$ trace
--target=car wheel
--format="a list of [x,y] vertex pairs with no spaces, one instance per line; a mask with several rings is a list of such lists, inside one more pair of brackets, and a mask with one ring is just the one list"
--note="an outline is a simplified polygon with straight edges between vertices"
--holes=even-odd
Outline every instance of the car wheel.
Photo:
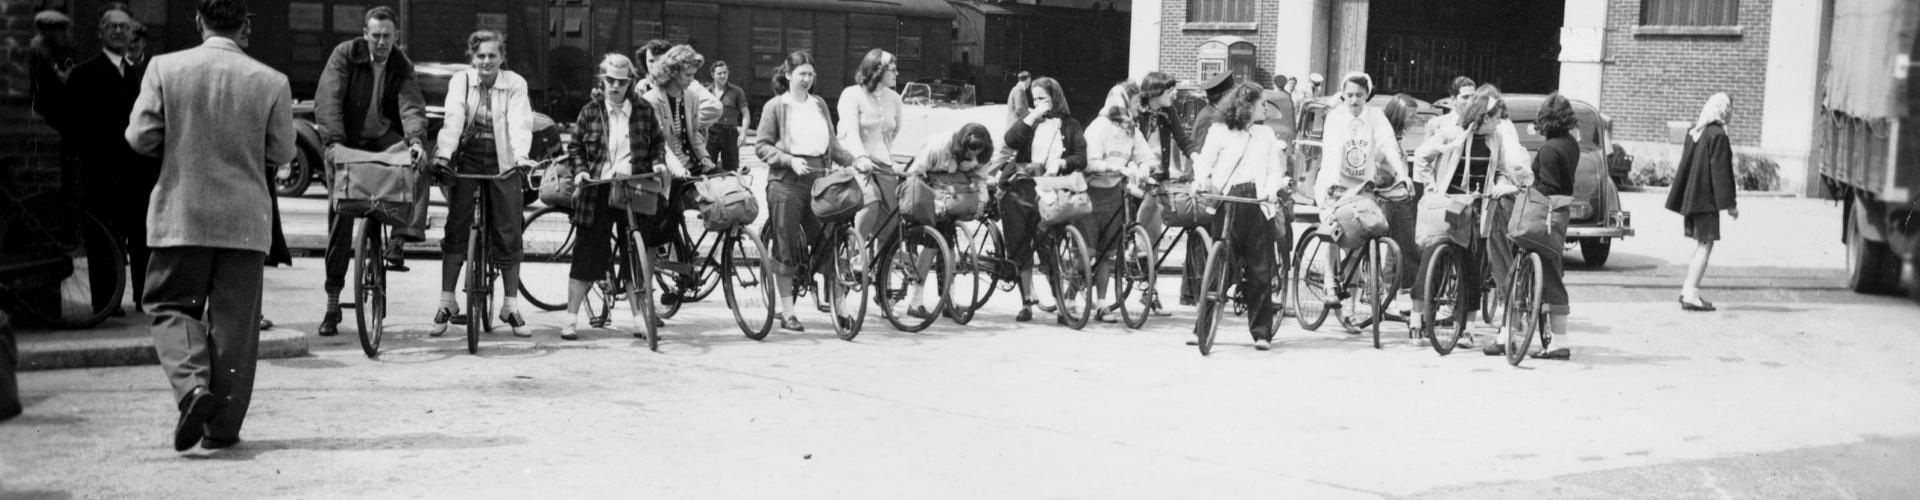
[[1581,253],[1586,264],[1595,267],[1604,266],[1610,256],[1612,239],[1603,238],[1582,240],[1580,243]]
[[314,175],[313,169],[315,164],[315,158],[304,148],[297,148],[296,155],[293,161],[275,171],[274,188],[277,195],[283,197],[296,196],[304,193],[308,188]]

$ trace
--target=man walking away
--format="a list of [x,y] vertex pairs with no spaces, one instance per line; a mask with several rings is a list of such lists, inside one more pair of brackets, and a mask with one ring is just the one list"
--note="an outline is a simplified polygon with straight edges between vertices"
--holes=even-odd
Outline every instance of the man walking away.
[[[423,154],[422,142],[428,123],[424,113],[424,99],[416,84],[410,59],[395,46],[399,39],[396,14],[390,7],[380,6],[367,10],[362,37],[340,43],[333,51],[321,75],[315,101],[315,114],[324,144],[365,151],[394,153],[408,149],[416,163]],[[354,216],[339,214],[329,206],[329,238],[325,256],[326,311],[316,333],[321,336],[336,336],[342,316],[339,300],[352,255]],[[400,248],[405,241],[424,241],[429,183],[417,181],[410,227],[395,227],[386,254],[390,271],[406,272]]]
[[158,357],[171,383],[180,414],[174,433],[174,449],[185,452],[197,443],[209,450],[236,445],[250,401],[257,357],[263,266],[270,239],[271,208],[266,166],[289,163],[296,153],[291,111],[291,91],[286,76],[247,56],[236,42],[250,23],[244,0],[199,0],[196,21],[205,42],[199,47],[155,57],[150,61],[124,135],[134,152],[161,158],[161,169],[147,219],[147,243],[153,250],[143,299],[154,319],[151,329]]

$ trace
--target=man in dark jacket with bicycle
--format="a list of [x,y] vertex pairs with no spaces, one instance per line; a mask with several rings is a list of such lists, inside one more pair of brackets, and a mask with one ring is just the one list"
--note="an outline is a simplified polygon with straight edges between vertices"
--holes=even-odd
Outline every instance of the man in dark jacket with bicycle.
[[[333,51],[320,78],[315,99],[315,113],[322,141],[330,148],[337,146],[366,151],[383,152],[409,151],[416,162],[424,155],[423,140],[428,124],[424,110],[424,99],[415,82],[411,60],[396,46],[399,36],[397,16],[391,8],[382,6],[367,10],[362,37],[339,44]],[[327,307],[317,333],[322,336],[337,335],[341,316],[339,297],[352,253],[354,216],[340,214],[329,208],[329,240],[325,255]],[[417,185],[410,226],[394,227],[386,255],[389,270],[406,272],[400,249],[402,242],[424,240],[428,185],[423,179]],[[332,162],[328,160],[330,180]]]

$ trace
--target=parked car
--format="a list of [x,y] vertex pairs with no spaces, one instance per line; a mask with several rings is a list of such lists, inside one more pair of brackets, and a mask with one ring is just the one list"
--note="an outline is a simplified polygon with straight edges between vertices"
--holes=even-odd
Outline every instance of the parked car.
[[[1570,225],[1566,241],[1579,244],[1584,262],[1591,266],[1602,266],[1609,260],[1612,240],[1634,235],[1629,215],[1621,206],[1612,164],[1607,157],[1613,146],[1610,139],[1611,121],[1590,103],[1574,99],[1572,103],[1579,125],[1573,132],[1581,146],[1581,156],[1575,180],[1574,200],[1570,206]],[[1294,164],[1306,167],[1295,169],[1296,180],[1303,193],[1310,193],[1320,153],[1326,113],[1339,103],[1336,98],[1324,97],[1310,100],[1301,107],[1299,132],[1290,153]],[[1530,153],[1537,151],[1545,139],[1535,132],[1533,125],[1546,96],[1538,94],[1507,94],[1503,96],[1509,117],[1520,133],[1520,141]],[[1427,127],[1431,119],[1445,113],[1444,108],[1422,102],[1403,135],[1401,144],[1408,156],[1428,134]],[[1377,96],[1369,102],[1369,106],[1384,107],[1386,97]]]
[[1004,144],[1004,134],[1010,124],[1007,120],[1008,107],[1004,104],[977,105],[975,86],[964,81],[944,78],[922,78],[903,85],[901,92],[904,106],[901,127],[892,146],[897,161],[919,153],[928,141],[948,137],[966,123],[978,123],[986,127],[994,137],[997,146]]
[[[314,100],[303,100],[294,102],[293,109],[297,135],[298,152],[294,161],[278,170],[274,180],[276,192],[281,196],[293,196],[305,193],[313,181],[317,180],[324,186],[330,182],[319,162],[325,149],[320,140],[314,112]],[[436,143],[431,138],[437,134],[444,116],[443,106],[452,74],[469,69],[470,65],[462,64],[422,62],[414,65],[416,81],[425,99],[427,117],[429,121],[429,139],[423,142],[430,158]],[[534,116],[534,159],[544,158],[554,153],[561,145],[563,127],[559,126],[547,115],[536,112]],[[534,200],[538,196],[529,196],[528,201]]]

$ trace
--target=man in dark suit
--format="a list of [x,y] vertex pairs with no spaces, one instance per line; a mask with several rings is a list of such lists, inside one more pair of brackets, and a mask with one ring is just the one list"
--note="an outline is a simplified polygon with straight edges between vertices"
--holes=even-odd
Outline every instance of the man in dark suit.
[[[68,79],[68,92],[73,100],[71,107],[82,119],[75,121],[76,149],[81,161],[79,203],[108,225],[127,252],[132,294],[138,308],[150,251],[146,244],[145,217],[150,196],[159,174],[159,161],[135,153],[124,139],[129,113],[140,90],[140,81],[146,66],[132,59],[129,49],[140,24],[123,9],[113,6],[100,17],[99,34],[102,51],[73,70]],[[116,277],[100,276],[109,280]]]
[[161,158],[162,165],[147,217],[147,244],[153,248],[144,301],[153,318],[151,330],[160,363],[168,376],[181,412],[174,432],[174,449],[182,452],[195,446],[219,450],[236,444],[250,403],[257,357],[264,262],[271,238],[271,202],[267,166],[290,163],[296,152],[288,77],[246,55],[239,46],[250,23],[244,0],[199,0],[196,21],[205,43],[197,47],[151,58],[123,136],[136,153]]

